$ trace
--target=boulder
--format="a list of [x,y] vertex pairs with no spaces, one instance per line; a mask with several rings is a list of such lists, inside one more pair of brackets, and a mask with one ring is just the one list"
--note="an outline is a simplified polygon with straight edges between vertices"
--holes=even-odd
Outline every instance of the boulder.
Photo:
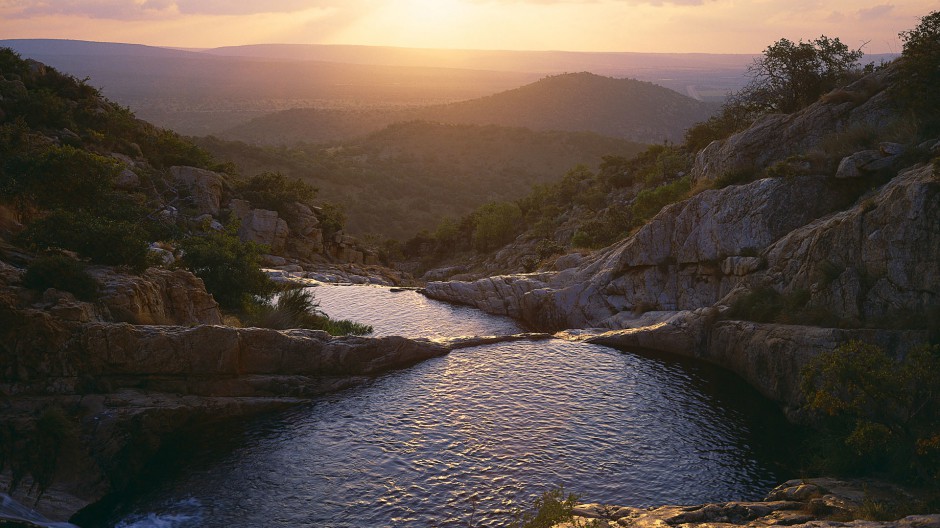
[[882,170],[889,169],[897,158],[898,154],[886,154],[880,150],[865,150],[853,154],[842,159],[835,173],[835,178],[843,179],[864,177]]
[[764,279],[785,294],[803,290],[811,294],[810,305],[825,309],[838,319],[857,319],[878,323],[903,314],[924,315],[940,306],[940,204],[940,176],[932,165],[921,165],[901,173],[869,198],[844,211],[817,220],[792,231],[773,244],[765,253],[767,264]]
[[106,308],[114,319],[139,324],[187,325],[192,324],[221,324],[222,320],[218,305],[211,295],[207,293],[202,280],[186,270],[169,270],[157,268],[149,268],[140,276],[128,274],[116,273],[104,268],[95,268],[90,271],[102,286],[99,302]]
[[139,187],[140,183],[140,178],[135,172],[127,168],[123,168],[119,174],[115,182],[115,186],[119,189],[126,190],[130,190]]
[[188,202],[196,211],[196,215],[209,214],[213,216],[218,216],[220,212],[220,205],[223,187],[223,179],[220,174],[210,171],[193,167],[181,166],[170,167],[171,174],[176,182],[188,196]]
[[319,220],[309,206],[298,202],[289,205],[290,214],[287,219],[289,228],[294,235],[305,237],[309,236],[319,227]]
[[828,478],[790,480],[777,487],[763,501],[747,501],[712,503],[690,506],[661,506],[641,508],[592,503],[575,505],[572,511],[573,521],[557,524],[552,528],[573,528],[578,526],[652,528],[676,527],[689,528],[761,528],[769,526],[785,526],[797,528],[940,528],[940,514],[910,516],[896,520],[880,522],[856,519],[864,503],[871,502],[897,507],[912,500],[911,495],[894,485],[870,480],[845,481]]
[[[280,218],[275,210],[251,209],[242,216],[238,216],[241,220],[238,233],[241,241],[249,241],[268,246],[271,252],[277,254],[283,253],[290,233],[287,222]],[[235,208],[234,212],[238,214],[241,210]]]

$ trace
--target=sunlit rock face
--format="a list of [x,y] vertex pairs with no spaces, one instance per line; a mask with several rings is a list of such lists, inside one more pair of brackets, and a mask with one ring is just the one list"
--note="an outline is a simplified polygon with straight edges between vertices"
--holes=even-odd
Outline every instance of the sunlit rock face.
[[848,528],[940,528],[940,515],[916,515],[894,521],[880,522],[855,519],[858,511],[874,495],[896,499],[906,496],[905,492],[889,484],[867,481],[844,481],[828,478],[790,480],[772,490],[763,501],[718,503],[689,506],[664,506],[649,508],[595,504],[579,504],[573,508],[574,520],[557,525],[553,528],[572,528],[576,526],[629,526],[637,528],[656,528],[666,526],[681,526],[689,528],[720,526],[731,527],[736,526],[753,528],[778,525],[805,528],[817,528],[835,525]]
[[196,216],[203,214],[209,214],[213,216],[218,216],[220,212],[220,206],[223,188],[221,175],[214,172],[193,167],[181,166],[173,166],[170,170],[175,182],[189,194],[188,199],[196,211]]
[[889,93],[889,88],[895,75],[894,69],[888,68],[867,76],[843,89],[839,96],[823,97],[820,102],[792,114],[773,114],[761,118],[749,128],[724,140],[714,142],[698,153],[691,173],[694,181],[709,181],[734,172],[760,170],[795,155],[804,156],[821,147],[827,136],[860,126],[881,127],[897,119],[897,112]]
[[222,319],[218,304],[206,290],[203,281],[188,271],[184,270],[169,270],[158,268],[150,268],[140,275],[117,273],[107,269],[101,268],[93,271],[96,278],[102,286],[100,301],[108,310],[112,319],[137,324],[174,324],[179,325],[202,324],[222,324]]

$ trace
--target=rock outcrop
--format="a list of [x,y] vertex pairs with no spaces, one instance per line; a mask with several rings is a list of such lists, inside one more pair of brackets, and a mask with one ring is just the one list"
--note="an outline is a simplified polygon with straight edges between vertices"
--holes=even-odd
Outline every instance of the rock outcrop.
[[558,524],[555,528],[572,528],[577,526],[646,528],[702,528],[720,526],[727,528],[737,527],[760,528],[771,526],[787,526],[805,528],[940,528],[940,515],[915,515],[893,521],[881,522],[856,519],[865,501],[883,495],[895,499],[906,496],[905,492],[889,485],[866,481],[848,482],[831,479],[790,480],[774,489],[763,501],[714,503],[692,506],[663,506],[651,508],[640,508],[595,504],[578,504],[573,510],[573,521]]
[[698,153],[691,173],[694,181],[710,181],[729,174],[759,170],[794,156],[803,156],[820,148],[827,137],[847,131],[854,127],[880,128],[897,119],[895,107],[889,93],[892,79],[896,73],[891,67],[867,76],[837,92],[823,97],[820,102],[792,114],[773,114],[761,118],[749,128],[724,140],[713,142]]
[[220,212],[220,207],[223,188],[223,177],[217,173],[203,169],[185,166],[175,166],[170,168],[171,175],[181,190],[188,194],[185,201],[196,210],[195,217],[206,213],[217,217]]
[[202,280],[186,270],[169,270],[158,268],[149,268],[142,275],[120,274],[104,268],[93,269],[94,275],[102,286],[101,296],[99,302],[109,311],[111,319],[136,324],[160,324],[179,325],[202,324],[222,324],[222,319],[218,304],[206,291]]

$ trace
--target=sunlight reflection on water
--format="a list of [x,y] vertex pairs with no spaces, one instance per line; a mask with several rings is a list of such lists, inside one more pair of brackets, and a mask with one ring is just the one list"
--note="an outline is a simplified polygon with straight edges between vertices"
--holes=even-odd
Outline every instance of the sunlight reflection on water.
[[[316,399],[310,406],[255,423],[237,431],[206,431],[186,442],[194,453],[173,461],[182,467],[118,514],[171,516],[181,497],[195,497],[201,505],[198,523],[173,525],[178,527],[291,526],[465,526],[474,508],[478,526],[505,526],[511,513],[550,487],[561,484],[589,500],[635,506],[758,498],[780,479],[776,466],[782,441],[780,415],[738,381],[704,366],[622,353],[599,346],[556,340],[508,343],[470,348],[380,377],[370,384]],[[523,329],[509,319],[491,317],[475,310],[432,302],[413,292],[392,293],[383,288],[321,286],[314,290],[323,310],[333,316],[374,324],[377,334],[431,335],[516,333]]]

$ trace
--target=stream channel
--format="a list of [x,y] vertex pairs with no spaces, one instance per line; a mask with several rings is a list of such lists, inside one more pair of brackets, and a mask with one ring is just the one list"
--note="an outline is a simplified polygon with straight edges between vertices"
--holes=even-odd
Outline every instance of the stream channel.
[[[588,501],[638,506],[758,499],[791,475],[785,462],[795,434],[775,407],[730,373],[698,362],[554,339],[504,343],[457,350],[448,355],[378,377],[367,384],[321,397],[285,413],[194,433],[163,450],[146,485],[116,504],[99,526],[128,528],[261,527],[503,526],[544,491],[560,485]],[[515,334],[525,330],[510,319],[426,299],[418,293],[371,286],[321,286],[313,289],[321,309],[334,318],[348,318],[374,325],[374,334],[418,337]]]

